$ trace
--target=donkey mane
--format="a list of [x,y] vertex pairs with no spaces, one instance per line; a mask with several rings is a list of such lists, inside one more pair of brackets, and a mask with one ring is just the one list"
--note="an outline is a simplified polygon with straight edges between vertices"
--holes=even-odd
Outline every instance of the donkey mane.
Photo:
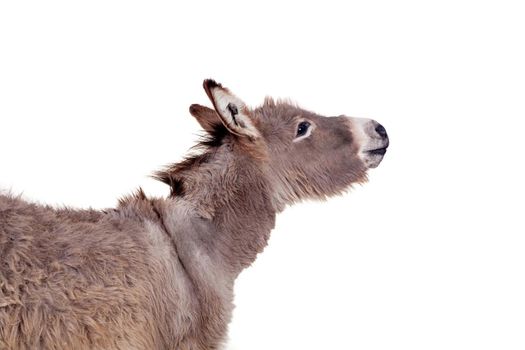
[[215,123],[212,129],[200,135],[199,139],[196,144],[190,148],[190,154],[184,157],[182,161],[168,165],[162,169],[155,172],[152,177],[170,186],[170,197],[180,196],[184,196],[185,192],[184,187],[184,180],[186,172],[199,166],[200,164],[208,162],[211,157],[218,147],[223,143],[224,139],[229,133],[226,127],[221,123]]

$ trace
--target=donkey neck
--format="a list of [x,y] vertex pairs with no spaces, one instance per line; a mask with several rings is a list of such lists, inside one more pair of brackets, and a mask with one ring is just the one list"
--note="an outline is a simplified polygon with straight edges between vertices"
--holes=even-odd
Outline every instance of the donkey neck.
[[272,189],[268,180],[267,171],[260,159],[256,159],[244,153],[237,154],[230,147],[227,152],[222,149],[217,150],[210,159],[186,171],[182,172],[178,178],[182,188],[181,194],[183,199],[191,204],[196,214],[209,223],[212,234],[202,241],[209,245],[208,250],[212,256],[216,257],[228,271],[236,275],[253,262],[266,245],[271,231],[274,227],[276,211],[271,197]]

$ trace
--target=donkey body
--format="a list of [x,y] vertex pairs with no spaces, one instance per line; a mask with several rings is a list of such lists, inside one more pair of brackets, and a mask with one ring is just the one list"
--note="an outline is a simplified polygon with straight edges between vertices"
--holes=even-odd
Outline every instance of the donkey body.
[[374,121],[341,116],[326,118],[287,103],[267,99],[261,107],[251,110],[225,88],[211,80],[205,80],[204,87],[214,109],[192,104],[190,112],[207,132],[209,136],[200,143],[201,152],[156,173],[155,177],[172,187],[169,198],[148,198],[141,190],[121,200],[116,208],[103,211],[60,209],[30,203],[10,195],[0,195],[0,349],[218,349],[224,341],[231,316],[234,282],[239,273],[252,263],[265,246],[275,222],[275,215],[288,205],[306,198],[323,198],[340,193],[353,184],[366,181],[366,170],[379,164],[388,146],[388,138],[383,127]]

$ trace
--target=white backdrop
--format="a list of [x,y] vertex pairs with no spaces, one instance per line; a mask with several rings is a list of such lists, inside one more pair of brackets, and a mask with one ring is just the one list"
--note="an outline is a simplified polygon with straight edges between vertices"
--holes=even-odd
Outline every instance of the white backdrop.
[[236,308],[226,349],[525,349],[525,301],[524,156],[525,80],[524,11],[519,1],[457,1],[277,2],[147,2],[109,0],[84,2],[60,1],[0,2],[0,187],[24,194],[25,198],[47,203],[100,208],[116,205],[116,199],[141,185],[150,195],[167,195],[167,187],[147,177],[162,165],[179,160],[196,139],[199,128],[187,110],[191,103],[208,103],[200,83],[209,76],[225,84],[252,106],[262,102],[265,95],[292,98],[304,107],[326,115],[344,114],[377,119],[387,128],[392,144],[381,166],[370,173],[370,183],[330,202],[299,204],[280,215],[270,243],[253,267],[243,272],[236,286]]

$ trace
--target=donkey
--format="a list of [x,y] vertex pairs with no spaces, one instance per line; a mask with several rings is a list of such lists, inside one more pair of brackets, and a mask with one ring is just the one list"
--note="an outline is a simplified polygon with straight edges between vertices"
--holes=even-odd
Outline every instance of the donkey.
[[120,200],[117,208],[105,210],[77,210],[38,205],[9,194],[0,195],[0,349],[180,349],[185,350],[218,349],[223,345],[233,308],[233,285],[238,274],[253,262],[266,245],[276,217],[286,206],[304,199],[321,199],[341,193],[353,184],[366,182],[367,170],[379,166],[389,144],[386,129],[375,121],[342,116],[326,117],[304,110],[292,104],[267,98],[259,108],[251,109],[227,89],[212,80],[205,80],[203,85],[214,109],[192,104],[190,111],[208,135],[198,145],[198,150],[182,161],[155,173],[154,177],[170,186],[171,193],[168,198],[149,198],[141,189]]

